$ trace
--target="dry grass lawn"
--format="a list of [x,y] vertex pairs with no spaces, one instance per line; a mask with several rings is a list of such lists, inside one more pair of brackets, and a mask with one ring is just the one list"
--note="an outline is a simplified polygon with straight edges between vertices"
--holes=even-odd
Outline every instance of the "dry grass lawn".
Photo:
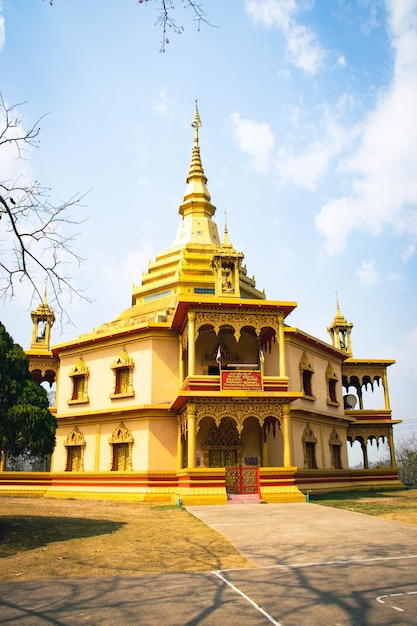
[[164,572],[204,571],[216,569],[239,568],[252,566],[224,537],[201,522],[181,507],[159,506],[154,504],[91,500],[55,500],[38,498],[0,497],[0,580],[32,580],[50,578],[92,577],[103,576],[132,576]]

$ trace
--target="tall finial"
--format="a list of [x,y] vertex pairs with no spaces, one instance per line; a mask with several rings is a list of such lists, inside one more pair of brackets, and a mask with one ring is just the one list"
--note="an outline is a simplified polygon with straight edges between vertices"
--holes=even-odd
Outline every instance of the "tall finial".
[[228,234],[227,225],[227,214],[225,209],[224,214],[224,231],[223,246],[230,246],[231,248],[231,245]]
[[46,305],[47,305],[47,278],[45,281],[45,286],[43,300],[43,304]]
[[198,144],[198,133],[199,127],[200,129],[202,125],[201,118],[200,119],[197,103],[197,99],[195,102],[195,111],[193,120],[191,126],[195,129],[194,142],[196,144]]
[[338,294],[336,290],[336,301],[337,313],[340,313],[339,301],[338,300]]

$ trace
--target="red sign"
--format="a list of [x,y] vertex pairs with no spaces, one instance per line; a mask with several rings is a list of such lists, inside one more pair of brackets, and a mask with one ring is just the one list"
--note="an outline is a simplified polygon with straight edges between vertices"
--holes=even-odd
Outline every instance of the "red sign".
[[223,390],[235,390],[258,391],[262,391],[262,375],[261,371],[241,370],[232,370],[234,371],[221,370],[221,385]]

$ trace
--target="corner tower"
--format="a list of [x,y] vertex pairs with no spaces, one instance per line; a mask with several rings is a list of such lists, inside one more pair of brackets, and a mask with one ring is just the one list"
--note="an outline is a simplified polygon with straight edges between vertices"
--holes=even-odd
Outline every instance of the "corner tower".
[[351,333],[353,326],[353,324],[347,321],[345,317],[341,313],[337,295],[336,300],[337,309],[335,317],[331,325],[327,329],[331,338],[333,346],[347,353],[349,357],[352,357],[351,337]]

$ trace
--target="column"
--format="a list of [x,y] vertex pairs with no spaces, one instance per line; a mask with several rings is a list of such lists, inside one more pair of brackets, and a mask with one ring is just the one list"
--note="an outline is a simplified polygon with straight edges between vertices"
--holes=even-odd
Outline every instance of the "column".
[[191,310],[188,314],[188,376],[194,376],[195,372],[195,312]]
[[181,429],[181,417],[177,415],[177,464],[176,462],[177,471],[180,471],[182,468],[182,455],[183,457],[182,450]]
[[395,454],[394,443],[393,432],[392,428],[389,428],[388,433],[388,442],[390,453],[391,464],[391,468],[396,468],[396,463]]
[[383,383],[384,394],[385,408],[386,410],[390,410],[390,405],[388,389],[388,385],[387,374],[386,369],[384,369],[383,376],[382,385]]
[[284,450],[284,467],[292,467],[291,450],[290,424],[290,410],[288,404],[282,404],[283,426]]
[[195,404],[187,404],[187,428],[188,432],[187,435],[188,457],[188,468],[195,468],[196,464],[196,419]]
[[283,323],[284,317],[281,312],[278,316],[278,340],[279,362],[279,377],[286,377],[285,354],[284,326]]
[[182,351],[183,343],[183,336],[181,333],[178,338],[179,340],[179,372],[178,376],[179,380],[179,386],[181,386],[184,381],[184,372],[183,353],[183,349]]
[[265,442],[265,438],[266,432],[264,435],[264,430],[265,429],[261,428],[261,466],[264,467],[268,467],[269,465],[268,452],[268,445],[266,440]]

